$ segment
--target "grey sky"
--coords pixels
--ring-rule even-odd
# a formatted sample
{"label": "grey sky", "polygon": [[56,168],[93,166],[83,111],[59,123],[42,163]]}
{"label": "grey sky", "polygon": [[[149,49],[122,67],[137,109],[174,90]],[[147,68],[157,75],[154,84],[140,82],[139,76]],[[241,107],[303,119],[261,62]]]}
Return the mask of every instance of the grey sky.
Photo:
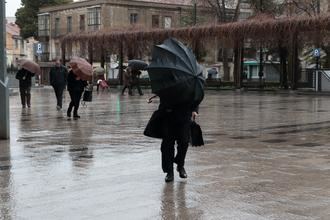
{"label": "grey sky", "polygon": [[15,17],[16,10],[21,7],[21,0],[6,0],[6,17]]}

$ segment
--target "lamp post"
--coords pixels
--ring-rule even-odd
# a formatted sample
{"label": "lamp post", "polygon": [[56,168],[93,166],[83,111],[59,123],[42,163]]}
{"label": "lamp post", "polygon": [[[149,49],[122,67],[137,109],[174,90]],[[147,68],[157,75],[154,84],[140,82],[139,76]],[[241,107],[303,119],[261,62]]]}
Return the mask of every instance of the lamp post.
{"label": "lamp post", "polygon": [[0,49],[1,47],[0,54],[0,139],[9,139],[9,105],[9,99],[8,78],[6,72],[6,56],[5,52],[6,44],[5,35],[6,37],[5,16],[5,0],[0,0]]}
{"label": "lamp post", "polygon": [[[259,80],[259,87],[262,88],[263,86],[263,74],[264,76],[263,69],[263,56],[262,45],[260,45],[259,63],[259,74],[258,72]],[[260,7],[259,9],[262,14],[263,11],[263,2],[264,1],[260,0]]]}

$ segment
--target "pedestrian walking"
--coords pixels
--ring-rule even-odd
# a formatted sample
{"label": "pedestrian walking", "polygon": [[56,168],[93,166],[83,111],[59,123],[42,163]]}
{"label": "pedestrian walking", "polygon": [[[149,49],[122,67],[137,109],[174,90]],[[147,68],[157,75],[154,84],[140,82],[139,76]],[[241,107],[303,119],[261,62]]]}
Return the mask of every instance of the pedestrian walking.
{"label": "pedestrian walking", "polygon": [[132,81],[131,74],[131,68],[129,67],[125,70],[123,70],[123,86],[124,86],[121,93],[123,95],[125,95],[125,90],[128,89],[129,91],[129,95],[132,95],[132,90],[131,85]]}
{"label": "pedestrian walking", "polygon": [[134,87],[136,87],[140,96],[144,95],[143,94],[142,90],[140,86],[140,79],[141,71],[139,70],[132,69],[131,72],[132,83],[131,84],[131,89],[132,91]]}
{"label": "pedestrian walking", "polygon": [[[197,107],[193,107],[192,105],[180,105],[172,107],[166,105],[160,100],[159,110],[162,112],[162,140],[161,144],[162,166],[162,170],[167,174],[165,178],[165,182],[170,182],[174,180],[173,166],[175,162],[177,166],[176,170],[178,171],[181,178],[187,178],[187,174],[184,167],[186,155],[188,148],[190,137],[190,128],[192,119],[195,120],[195,118],[198,114],[197,111]],[[177,153],[175,156],[175,141],[177,144]]]}
{"label": "pedestrian walking", "polygon": [[36,75],[24,68],[21,68],[16,74],[16,79],[20,80],[19,81],[19,88],[21,100],[22,108],[26,108],[26,105],[29,109],[31,106],[31,95],[32,77]]}
{"label": "pedestrian walking", "polygon": [[67,68],[63,65],[62,64],[60,59],[58,57],[55,61],[55,65],[50,69],[49,77],[50,75],[50,84],[53,88],[56,96],[57,102],[56,108],[57,110],[61,110],[62,108],[63,92],[66,86],[67,82],[68,73]]}
{"label": "pedestrian walking", "polygon": [[86,80],[82,80],[79,76],[75,75],[72,70],[70,70],[67,80],[67,85],[71,100],[67,112],[67,117],[71,117],[71,113],[73,108],[73,118],[76,119],[80,118],[79,114],[78,116],[78,111],[80,103],[80,100],[84,91],[85,86],[87,86],[87,82]]}
{"label": "pedestrian walking", "polygon": [[[173,167],[175,162],[177,165],[177,170],[181,178],[187,178],[187,174],[185,170],[185,160],[190,138],[191,124],[195,119],[198,114],[198,107],[204,97],[204,86],[203,67],[197,63],[196,59],[189,48],[182,43],[173,38],[169,38],[161,45],[155,45],[153,49],[152,60],[147,69],[151,84],[152,92],[160,97],[160,104],[158,110],[154,112],[149,121],[144,132],[146,136],[162,139],[161,146],[162,168],[166,175],[165,182],[170,182],[174,180]],[[175,142],[177,145],[177,152],[175,156]],[[147,101],[150,103],[152,98]]]}

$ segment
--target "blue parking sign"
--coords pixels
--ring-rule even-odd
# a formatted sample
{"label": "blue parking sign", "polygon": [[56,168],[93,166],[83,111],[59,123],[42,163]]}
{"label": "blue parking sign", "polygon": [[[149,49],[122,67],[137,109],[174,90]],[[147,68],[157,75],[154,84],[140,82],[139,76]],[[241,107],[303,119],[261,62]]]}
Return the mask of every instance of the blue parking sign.
{"label": "blue parking sign", "polygon": [[320,48],[315,48],[313,51],[313,56],[316,57],[320,57]]}
{"label": "blue parking sign", "polygon": [[36,54],[42,54],[43,52],[43,47],[41,43],[37,43],[36,45],[35,43],[35,50]]}

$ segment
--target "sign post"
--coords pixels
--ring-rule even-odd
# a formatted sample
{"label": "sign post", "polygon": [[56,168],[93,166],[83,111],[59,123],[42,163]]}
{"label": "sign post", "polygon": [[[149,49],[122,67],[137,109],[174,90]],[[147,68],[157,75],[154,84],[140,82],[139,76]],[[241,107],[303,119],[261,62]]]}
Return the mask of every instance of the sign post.
{"label": "sign post", "polygon": [[315,69],[315,91],[319,91],[320,83],[320,75],[318,69],[319,71],[320,55],[320,48],[315,48],[313,51],[313,57],[314,57],[316,62]]}

